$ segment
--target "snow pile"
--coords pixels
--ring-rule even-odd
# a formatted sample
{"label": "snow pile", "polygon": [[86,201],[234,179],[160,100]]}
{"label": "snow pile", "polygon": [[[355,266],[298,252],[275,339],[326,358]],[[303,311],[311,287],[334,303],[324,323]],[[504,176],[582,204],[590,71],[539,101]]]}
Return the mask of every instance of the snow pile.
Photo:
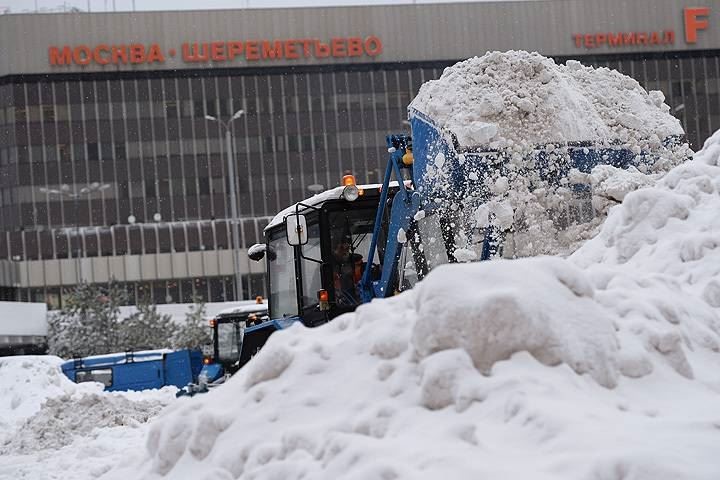
{"label": "snow pile", "polygon": [[[646,186],[690,156],[689,148],[680,141],[684,133],[678,120],[671,116],[661,92],[647,92],[633,79],[611,69],[586,67],[574,60],[562,66],[536,53],[512,51],[506,53],[494,52],[464,61],[446,69],[440,79],[425,83],[409,108],[411,117],[423,114],[443,133],[443,139],[428,146],[427,168],[420,188],[428,188],[441,214],[458,225],[456,261],[473,260],[479,256],[486,227],[491,226],[508,237],[508,257],[570,254],[585,240],[593,236],[606,217],[608,208],[620,202],[627,192]],[[591,172],[581,173],[577,169],[591,164],[622,164],[630,154],[637,156],[628,171],[605,165],[599,165]],[[468,179],[467,185],[459,185],[459,176]],[[587,147],[579,147],[576,142],[586,142]],[[458,141],[447,138],[451,132]],[[580,183],[590,188],[578,189]]]}
{"label": "snow pile", "polygon": [[[413,346],[420,358],[430,357],[435,352],[460,348],[468,353],[475,367],[488,375],[496,362],[507,359],[519,351],[527,351],[544,364],[550,365],[567,364],[579,374],[588,373],[601,385],[612,388],[618,383],[615,362],[617,343],[612,323],[607,317],[607,312],[594,301],[594,290],[582,272],[563,260],[551,258],[539,258],[524,262],[502,261],[491,262],[479,269],[477,265],[443,266],[417,287],[415,307],[417,318],[413,331]],[[438,328],[438,319],[442,319],[442,328]]]}
{"label": "snow pile", "polygon": [[644,147],[657,146],[666,137],[684,134],[679,121],[668,114],[669,109],[661,91],[647,92],[633,79],[608,68],[586,67],[574,60],[569,60],[566,65],[557,65],[553,60],[538,54],[521,51],[495,52],[463,61],[445,69],[440,79],[424,83],[410,107],[429,116],[440,127],[454,133],[462,146],[474,147],[487,144],[493,148],[519,147],[583,141],[606,144],[610,143]]}
{"label": "snow pile", "polygon": [[0,410],[2,414],[0,421],[7,426],[11,426],[30,417],[40,410],[41,405],[49,398],[77,394],[99,392],[103,389],[102,385],[97,383],[90,383],[76,384],[68,379],[60,370],[60,365],[65,361],[58,357],[50,356],[20,356],[16,357],[0,357]]}
{"label": "snow pile", "polygon": [[77,438],[85,438],[98,435],[98,429],[114,427],[137,427],[155,417],[170,400],[162,401],[158,399],[134,401],[117,394],[97,393],[78,395],[64,395],[48,398],[39,411],[19,426],[12,438],[6,438],[0,445],[0,454],[27,454],[43,449],[57,449],[70,444]]}
{"label": "snow pile", "polygon": [[166,405],[174,400],[176,389],[170,387],[155,391],[104,393],[102,384],[91,382],[74,384],[61,372],[60,367],[64,360],[51,356],[0,357],[0,464],[0,478],[30,478],[34,479],[71,478],[80,480],[96,478],[124,459],[136,454],[149,421]]}
{"label": "snow pile", "polygon": [[264,349],[228,383],[207,395],[178,402],[151,426],[144,461],[112,470],[103,478],[344,479],[523,478],[546,479],[628,479],[669,478],[717,479],[720,468],[720,292],[720,132],[693,161],[675,168],[658,185],[628,193],[621,205],[612,209],[601,233],[568,259],[544,258],[445,266],[435,269],[417,288],[387,300],[373,302],[314,330],[297,326],[273,335]]}

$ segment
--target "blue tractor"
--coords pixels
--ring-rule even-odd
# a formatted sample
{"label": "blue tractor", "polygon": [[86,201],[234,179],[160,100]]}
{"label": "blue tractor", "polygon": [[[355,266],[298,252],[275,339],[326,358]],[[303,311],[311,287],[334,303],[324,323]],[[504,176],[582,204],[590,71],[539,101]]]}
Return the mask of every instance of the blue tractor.
{"label": "blue tractor", "polygon": [[[410,110],[411,136],[406,134],[390,135],[386,138],[389,156],[382,185],[356,185],[353,176],[344,177],[341,185],[300,202],[279,213],[265,229],[266,243],[252,246],[248,256],[256,261],[266,258],[269,296],[269,319],[252,332],[266,339],[270,333],[299,322],[309,327],[318,326],[375,298],[387,297],[411,287],[438,264],[456,262],[457,239],[463,236],[472,236],[478,260],[487,260],[503,254],[503,239],[506,232],[490,223],[485,228],[471,232],[462,231],[465,227],[453,217],[458,213],[446,206],[471,197],[480,203],[491,196],[482,182],[482,173],[507,168],[512,153],[483,146],[470,148],[460,145],[454,135],[437,126],[430,118],[418,111]],[[594,145],[584,141],[559,145],[539,145],[530,152],[538,177],[550,182],[565,182],[571,168],[588,174],[598,164],[607,164],[620,168],[648,166],[658,159],[658,153],[653,151],[632,151],[622,145]],[[586,185],[570,185],[580,199],[590,200]],[[434,172],[440,154],[446,175],[440,183]],[[550,167],[549,156],[566,158],[565,168]],[[660,150],[682,142],[681,136],[663,139]]]}

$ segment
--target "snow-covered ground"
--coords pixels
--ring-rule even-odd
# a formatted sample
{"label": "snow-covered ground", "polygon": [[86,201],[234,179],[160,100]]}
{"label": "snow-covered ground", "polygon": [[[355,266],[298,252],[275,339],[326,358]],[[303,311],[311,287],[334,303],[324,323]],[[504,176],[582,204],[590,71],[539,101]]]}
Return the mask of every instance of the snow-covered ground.
{"label": "snow-covered ground", "polygon": [[522,478],[545,479],[718,479],[720,475],[720,212],[720,133],[715,134],[693,161],[677,167],[655,185],[626,194],[623,204],[613,208],[600,234],[567,259],[548,257],[439,267],[415,289],[388,300],[373,302],[314,331],[297,326],[274,336],[256,358],[224,386],[207,395],[175,402],[151,425],[143,454],[108,471],[103,479],[151,478],[194,479],[316,479]]}
{"label": "snow-covered ground", "polygon": [[[542,257],[437,267],[414,289],[387,300],[374,301],[315,330],[297,325],[272,336],[264,349],[230,381],[206,395],[174,400],[173,389],[129,394],[103,394],[97,385],[73,385],[59,373],[60,359],[32,357],[0,359],[0,479],[283,479],[447,479],[508,478],[606,480],[684,479],[717,480],[720,476],[720,178],[720,131],[693,160],[653,176],[604,168],[596,169],[587,179],[607,201],[623,201],[610,209],[599,233],[568,257]],[[574,64],[560,76],[533,74],[542,83],[581,81],[591,73]],[[629,121],[608,133],[618,139],[639,125]],[[637,85],[613,76],[611,80],[635,95],[641,95]],[[532,107],[519,96],[510,98],[523,112]],[[662,112],[660,97],[645,105]],[[500,123],[500,135],[508,140],[507,129]],[[531,97],[536,112],[542,99]]]}
{"label": "snow-covered ground", "polygon": [[176,389],[172,387],[146,392],[112,393],[102,392],[102,385],[95,383],[74,384],[60,372],[61,358],[49,356],[0,357],[0,479],[25,479],[29,480],[72,479],[82,480],[97,478],[111,468],[142,452],[143,439],[147,432],[148,420],[153,418],[174,399]]}

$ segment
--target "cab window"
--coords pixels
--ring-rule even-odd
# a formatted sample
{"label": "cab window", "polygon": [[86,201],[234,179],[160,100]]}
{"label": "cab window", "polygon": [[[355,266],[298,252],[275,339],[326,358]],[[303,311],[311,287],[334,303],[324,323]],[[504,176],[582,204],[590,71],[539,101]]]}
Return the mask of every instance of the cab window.
{"label": "cab window", "polygon": [[[332,287],[336,304],[340,306],[353,306],[360,303],[358,284],[362,276],[367,261],[366,257],[369,251],[369,247],[371,242],[376,210],[372,208],[363,208],[329,213],[329,223],[333,228],[330,233],[330,263],[332,267],[333,282]],[[372,263],[378,271],[380,264],[377,250]]]}
{"label": "cab window", "polygon": [[112,386],[112,369],[96,369],[92,370],[77,371],[76,375],[76,383],[89,382],[97,382],[101,383],[106,387]]}
{"label": "cab window", "polygon": [[268,246],[272,254],[268,254],[268,275],[270,283],[269,307],[274,318],[298,315],[297,302],[297,292],[295,280],[294,258],[293,247],[288,244],[284,229],[277,229],[270,237]]}

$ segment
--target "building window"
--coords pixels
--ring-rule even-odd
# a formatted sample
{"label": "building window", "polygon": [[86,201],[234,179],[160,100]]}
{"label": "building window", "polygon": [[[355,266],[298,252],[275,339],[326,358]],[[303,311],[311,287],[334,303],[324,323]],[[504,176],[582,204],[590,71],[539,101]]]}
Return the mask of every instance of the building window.
{"label": "building window", "polygon": [[285,136],[281,135],[277,135],[275,139],[275,143],[276,149],[277,151],[282,152],[286,151],[286,140]]}
{"label": "building window", "polygon": [[215,99],[210,99],[212,100],[206,100],[205,105],[205,112],[203,116],[206,115],[217,116],[217,103]]}
{"label": "building window", "polygon": [[177,118],[178,114],[178,106],[176,101],[166,101],[165,104],[165,112],[166,118],[171,119]]}
{"label": "building window", "polygon": [[203,118],[205,115],[205,106],[203,102],[201,101],[193,101],[194,112],[194,116],[197,118]]}
{"label": "building window", "polygon": [[99,158],[99,153],[98,144],[93,142],[87,144],[87,159],[90,160],[98,160]]}
{"label": "building window", "polygon": [[44,105],[40,108],[42,109],[43,119],[45,121],[54,121],[55,119],[55,110],[53,105]]}
{"label": "building window", "polygon": [[300,151],[299,138],[298,136],[288,136],[288,151],[293,152],[298,152]]}
{"label": "building window", "polygon": [[15,118],[15,122],[24,122],[27,118],[27,108],[25,107],[15,107],[14,110]]}
{"label": "building window", "polygon": [[116,143],[114,147],[115,157],[115,158],[119,160],[122,159],[126,159],[127,156],[126,147],[124,143]]}
{"label": "building window", "polygon": [[156,196],[156,188],[155,181],[153,180],[146,180],[145,183],[145,191],[146,197],[151,198],[155,198]]}
{"label": "building window", "polygon": [[274,137],[269,136],[263,138],[264,144],[264,150],[267,152],[271,152],[275,151],[275,146]]}

